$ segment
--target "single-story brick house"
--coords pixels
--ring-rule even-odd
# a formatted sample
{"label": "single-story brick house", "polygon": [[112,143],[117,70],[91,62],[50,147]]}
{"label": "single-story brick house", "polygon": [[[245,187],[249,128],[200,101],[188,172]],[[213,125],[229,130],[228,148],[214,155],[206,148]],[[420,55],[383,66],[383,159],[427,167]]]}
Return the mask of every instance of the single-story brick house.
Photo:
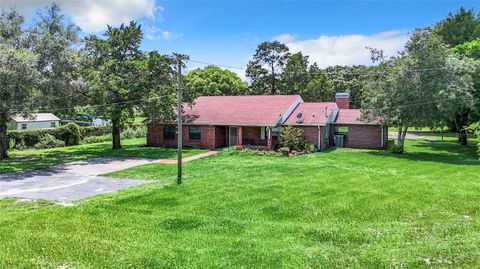
{"label": "single-story brick house", "polygon": [[[212,149],[238,145],[242,145],[260,149],[270,150],[277,147],[279,135],[282,128],[289,125],[303,129],[306,139],[320,151],[330,146],[335,146],[334,136],[342,136],[343,146],[355,148],[371,148],[375,149],[384,148],[388,140],[387,127],[378,122],[367,122],[360,119],[362,111],[349,108],[349,94],[339,93],[336,97],[336,102],[304,102],[299,95],[234,96],[210,96],[198,97],[193,104],[184,104],[184,115],[183,142],[184,146],[207,148]],[[176,123],[163,120],[148,120],[147,145],[152,146],[177,146],[177,140]]]}

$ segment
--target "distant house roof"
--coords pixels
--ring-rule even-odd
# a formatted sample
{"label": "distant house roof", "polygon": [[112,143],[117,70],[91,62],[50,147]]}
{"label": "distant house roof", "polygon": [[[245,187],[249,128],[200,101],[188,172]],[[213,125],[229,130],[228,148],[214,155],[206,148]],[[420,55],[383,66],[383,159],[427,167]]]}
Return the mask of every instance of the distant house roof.
{"label": "distant house roof", "polygon": [[334,108],[336,107],[336,103],[332,102],[307,102],[303,103],[300,103],[285,122],[284,125],[306,125],[304,126],[313,125],[325,125]]}
{"label": "distant house roof", "polygon": [[186,123],[198,125],[242,125],[246,126],[250,125],[263,126],[274,126],[278,124],[279,120],[282,120],[282,116],[286,118],[290,112],[302,100],[299,95],[266,95],[262,96],[208,96],[198,97],[195,101],[193,105],[184,105],[184,116],[186,119]]}
{"label": "distant house roof", "polygon": [[361,120],[362,113],[360,109],[339,109],[335,122],[337,124],[366,124],[377,125],[381,124],[380,121],[373,121]]}
{"label": "distant house roof", "polygon": [[33,122],[52,121],[58,121],[60,120],[58,117],[51,113],[34,113],[29,117],[24,117],[20,115],[19,115],[12,117],[12,120],[18,123],[21,122]]}

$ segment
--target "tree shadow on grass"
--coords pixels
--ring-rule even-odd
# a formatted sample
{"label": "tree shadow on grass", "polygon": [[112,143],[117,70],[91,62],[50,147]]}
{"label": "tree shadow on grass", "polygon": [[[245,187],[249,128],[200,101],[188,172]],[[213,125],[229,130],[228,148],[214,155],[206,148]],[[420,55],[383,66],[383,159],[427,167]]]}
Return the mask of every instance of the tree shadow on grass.
{"label": "tree shadow on grass", "polygon": [[387,150],[381,151],[376,151],[368,152],[368,154],[379,156],[384,156],[393,157],[406,160],[443,163],[447,164],[464,165],[480,165],[480,161],[476,151],[476,147],[474,145],[462,146],[456,143],[439,141],[436,142],[420,141],[412,145],[408,145],[406,148],[406,152],[402,154],[393,153]]}

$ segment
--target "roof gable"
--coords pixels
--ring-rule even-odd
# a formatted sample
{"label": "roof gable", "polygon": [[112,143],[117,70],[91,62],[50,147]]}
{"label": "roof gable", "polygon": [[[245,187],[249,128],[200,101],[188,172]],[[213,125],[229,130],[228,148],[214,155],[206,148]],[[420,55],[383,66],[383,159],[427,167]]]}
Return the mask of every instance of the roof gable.
{"label": "roof gable", "polygon": [[187,123],[198,125],[240,125],[274,126],[283,121],[289,116],[284,114],[286,114],[302,101],[300,95],[265,95],[261,96],[208,96],[198,97],[195,101],[193,105],[186,105],[184,108],[184,115]]}
{"label": "roof gable", "polygon": [[328,121],[329,117],[336,107],[336,103],[332,102],[305,102],[299,104],[284,123],[286,125],[325,125]]}

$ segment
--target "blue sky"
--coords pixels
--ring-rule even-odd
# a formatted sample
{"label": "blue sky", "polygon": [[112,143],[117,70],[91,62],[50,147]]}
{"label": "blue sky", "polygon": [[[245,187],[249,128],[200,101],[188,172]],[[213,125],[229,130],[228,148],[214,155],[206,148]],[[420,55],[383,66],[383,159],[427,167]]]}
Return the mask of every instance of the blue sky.
{"label": "blue sky", "polygon": [[[134,19],[141,22],[145,31],[144,50],[157,50],[163,53],[179,52],[189,54],[192,59],[226,65],[237,66],[245,66],[259,42],[276,39],[285,42],[293,52],[302,51],[321,66],[340,64],[369,64],[368,55],[365,46],[377,47],[391,54],[401,49],[410,32],[416,28],[431,25],[445,17],[450,12],[455,12],[459,7],[474,8],[479,11],[479,1],[291,1],[170,1],[148,0],[89,0],[79,1],[59,0],[68,18],[82,27],[85,33],[102,33],[106,24],[117,25],[122,22]],[[5,7],[15,6],[27,17],[31,16],[34,9],[45,5],[49,0],[24,1],[2,0],[0,6]],[[190,69],[202,65],[189,64]]]}

